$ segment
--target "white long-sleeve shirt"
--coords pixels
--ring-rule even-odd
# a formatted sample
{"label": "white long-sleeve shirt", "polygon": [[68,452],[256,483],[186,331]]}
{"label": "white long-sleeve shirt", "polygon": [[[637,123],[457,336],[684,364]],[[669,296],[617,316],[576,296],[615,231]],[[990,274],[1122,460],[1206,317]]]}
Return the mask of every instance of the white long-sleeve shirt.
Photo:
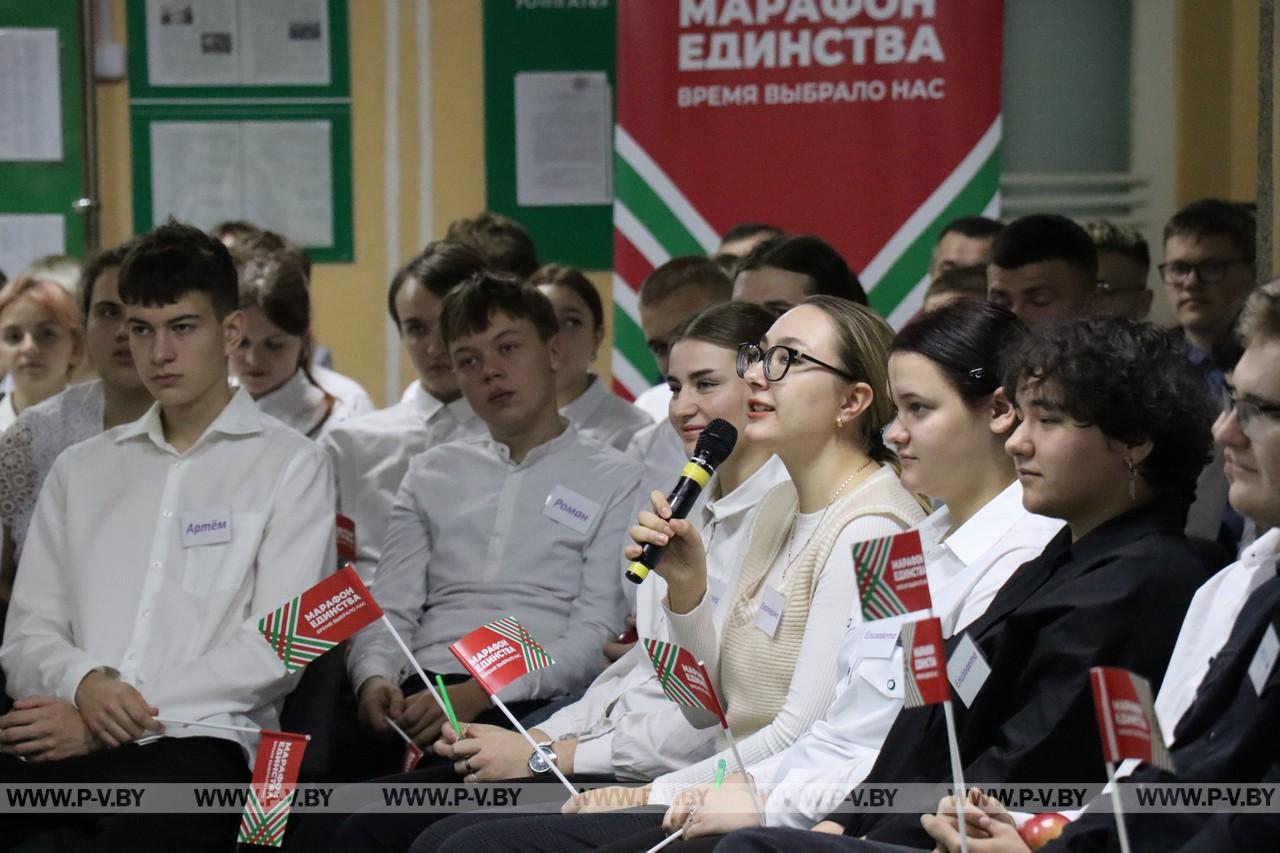
{"label": "white long-sleeve shirt", "polygon": [[446,405],[424,391],[417,381],[409,386],[403,400],[396,405],[336,424],[321,440],[321,445],[329,454],[335,475],[339,510],[356,523],[357,572],[367,585],[371,580],[380,558],[395,498],[413,457],[429,448],[463,437],[484,434],[485,426],[462,397]]}
{"label": "white long-sleeve shirt", "polygon": [[[511,461],[508,448],[487,434],[435,447],[414,458],[397,495],[381,559],[370,590],[424,669],[444,673],[465,672],[447,646],[466,634],[502,616],[514,616],[548,651],[556,665],[533,672],[505,687],[500,696],[507,701],[563,696],[585,687],[601,670],[601,644],[623,624],[624,602],[618,576],[618,558],[635,504],[640,468],[617,451],[582,436],[568,423],[558,436],[528,451],[519,463]],[[357,634],[347,662],[354,687],[376,674],[398,683],[406,669],[401,652],[386,631]]]}
{"label": "white long-sleeve shirt", "polygon": [[[837,694],[823,718],[786,750],[747,768],[761,789],[771,793],[765,803],[766,825],[807,829],[824,819],[869,772],[902,705],[902,650],[896,647],[889,657],[862,647],[866,631],[896,632],[904,622],[919,618],[919,613],[861,624],[852,618],[839,648]],[[942,622],[944,636],[951,636],[985,612],[998,590],[1018,567],[1039,554],[1064,523],[1026,512],[1021,503],[1021,484],[1013,482],[949,536],[950,511],[944,506],[916,526],[921,534],[933,612]]]}
{"label": "white long-sleeve shirt", "polygon": [[[596,679],[582,698],[538,726],[553,739],[577,738],[574,772],[613,775],[621,779],[647,780],[679,768],[714,751],[715,730],[693,728],[663,692],[642,644],[638,643]],[[708,581],[717,631],[722,626],[741,565],[740,555],[761,497],[789,476],[778,457],[771,457],[731,493],[702,503],[689,518],[700,530],[707,556]],[[668,639],[668,631],[659,601],[665,596],[666,582],[655,573],[639,588],[646,630],[639,633],[642,638]],[[713,479],[706,490],[713,495],[719,482]]]}
{"label": "white long-sleeve shirt", "polygon": [[621,451],[625,451],[636,432],[653,423],[647,415],[611,392],[597,376],[591,375],[586,390],[573,401],[560,408],[560,414],[572,421],[580,433]]}
{"label": "white long-sleeve shirt", "polygon": [[342,399],[334,395],[326,396],[326,391],[311,382],[299,368],[284,384],[255,400],[261,410],[313,440],[319,440],[337,425],[351,418],[354,414]]}
{"label": "white long-sleeve shirt", "polygon": [[[83,677],[96,668],[114,669],[166,717],[277,729],[280,702],[296,682],[256,629],[256,620],[317,582],[334,564],[333,493],[327,459],[314,443],[259,411],[242,388],[191,448],[180,454],[165,440],[158,405],[141,418],[69,448],[54,462],[34,513],[10,605],[0,657],[10,695],[19,698],[42,693],[72,701]],[[223,736],[250,747],[254,738],[209,729],[170,727],[166,734]]]}

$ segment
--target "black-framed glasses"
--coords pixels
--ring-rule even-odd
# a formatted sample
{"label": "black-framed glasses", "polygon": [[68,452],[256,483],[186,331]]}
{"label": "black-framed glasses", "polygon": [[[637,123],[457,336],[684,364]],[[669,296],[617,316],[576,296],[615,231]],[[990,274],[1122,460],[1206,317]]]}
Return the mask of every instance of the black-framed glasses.
{"label": "black-framed glasses", "polygon": [[744,379],[748,370],[758,362],[763,362],[763,371],[766,379],[772,382],[780,381],[786,374],[792,365],[800,361],[808,362],[832,372],[851,382],[859,382],[857,378],[844,370],[833,366],[791,347],[778,344],[764,351],[756,344],[744,343],[739,346],[735,372]]}
{"label": "black-framed glasses", "polygon": [[1158,268],[1164,282],[1171,285],[1181,285],[1189,283],[1193,272],[1200,282],[1206,285],[1214,284],[1224,279],[1231,267],[1235,265],[1250,263],[1240,258],[1232,259],[1206,259],[1194,264],[1182,261],[1173,261],[1160,264]]}
{"label": "black-framed glasses", "polygon": [[1237,399],[1235,391],[1230,385],[1224,385],[1221,395],[1222,412],[1224,416],[1234,413],[1240,428],[1250,439],[1257,440],[1260,435],[1260,429],[1264,423],[1274,426],[1280,424],[1280,404]]}

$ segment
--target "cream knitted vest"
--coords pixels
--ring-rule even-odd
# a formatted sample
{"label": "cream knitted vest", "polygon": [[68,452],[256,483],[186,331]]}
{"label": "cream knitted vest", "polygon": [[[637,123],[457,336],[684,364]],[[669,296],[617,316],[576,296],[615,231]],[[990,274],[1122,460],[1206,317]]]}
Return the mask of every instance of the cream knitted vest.
{"label": "cream knitted vest", "polygon": [[[730,728],[741,739],[768,725],[783,707],[798,657],[818,577],[841,531],[851,522],[863,516],[878,515],[894,519],[907,529],[924,517],[923,509],[901,485],[893,469],[884,465],[847,494],[840,497],[828,509],[795,564],[790,567],[783,582],[784,608],[773,638],[754,626],[765,588],[765,580],[791,528],[798,500],[791,482],[780,484],[763,497],[746,549],[733,606],[722,632],[718,678]],[[835,669],[833,660],[830,689],[834,697]]]}

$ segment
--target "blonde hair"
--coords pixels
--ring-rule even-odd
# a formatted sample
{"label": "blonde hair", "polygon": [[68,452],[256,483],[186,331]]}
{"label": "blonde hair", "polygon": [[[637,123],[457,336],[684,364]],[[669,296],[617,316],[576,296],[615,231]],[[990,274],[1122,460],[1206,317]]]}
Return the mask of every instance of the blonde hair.
{"label": "blonde hair", "polygon": [[874,460],[899,470],[899,461],[896,453],[881,440],[881,433],[894,419],[894,409],[888,387],[888,357],[894,332],[884,319],[867,307],[846,299],[825,295],[818,295],[805,298],[801,304],[814,306],[828,316],[835,328],[839,365],[848,373],[869,385],[873,392],[872,401],[860,417],[864,450]]}
{"label": "blonde hair", "polygon": [[1280,279],[1275,279],[1256,288],[1247,299],[1238,323],[1238,332],[1240,340],[1246,347],[1257,341],[1265,341],[1280,340]]}
{"label": "blonde hair", "polygon": [[85,352],[81,312],[75,298],[57,282],[47,279],[28,276],[21,276],[0,287],[0,316],[13,305],[24,299],[30,299],[50,315],[54,323],[66,330],[71,338],[74,349],[73,356],[68,365],[68,375],[72,374],[79,365]]}

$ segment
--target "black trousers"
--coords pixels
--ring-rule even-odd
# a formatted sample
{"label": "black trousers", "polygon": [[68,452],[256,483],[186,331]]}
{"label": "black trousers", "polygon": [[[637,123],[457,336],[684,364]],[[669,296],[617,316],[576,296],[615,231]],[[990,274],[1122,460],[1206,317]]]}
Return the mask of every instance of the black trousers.
{"label": "black trousers", "polygon": [[[248,784],[252,775],[240,745],[226,739],[206,737],[166,738],[141,746],[131,744],[61,761],[42,763],[22,762],[12,755],[0,754],[0,784],[15,785],[74,783],[129,786],[150,783],[173,783]],[[163,814],[131,813],[84,815],[26,813],[0,808],[0,851],[8,851],[37,836],[57,830],[60,851],[89,851],[145,853],[169,853],[179,850],[197,853],[235,850],[240,814],[234,813]]]}
{"label": "black trousers", "polygon": [[[344,689],[339,701],[336,724],[334,728],[334,752],[331,780],[341,782],[360,781],[384,777],[399,771],[405,743],[393,733],[390,738],[379,738],[362,728],[358,720],[358,705],[356,697],[349,689]],[[517,719],[541,709],[547,702],[539,699],[507,703],[508,708]],[[510,720],[496,708],[490,708],[478,716],[474,722],[510,728]],[[422,692],[425,688],[420,677],[414,674],[399,685],[406,698]],[[461,674],[441,675],[447,686],[469,680],[469,676]],[[429,751],[422,764],[433,763],[439,759]],[[434,681],[435,673],[427,674]]]}
{"label": "black trousers", "polygon": [[487,818],[480,813],[459,815],[436,823],[409,848],[414,853],[461,853],[465,851],[501,850],[505,853],[568,853],[572,851],[593,851],[620,838],[627,838],[650,829],[663,818],[667,806],[653,806],[613,812],[578,815],[543,815],[520,818],[500,815]]}

